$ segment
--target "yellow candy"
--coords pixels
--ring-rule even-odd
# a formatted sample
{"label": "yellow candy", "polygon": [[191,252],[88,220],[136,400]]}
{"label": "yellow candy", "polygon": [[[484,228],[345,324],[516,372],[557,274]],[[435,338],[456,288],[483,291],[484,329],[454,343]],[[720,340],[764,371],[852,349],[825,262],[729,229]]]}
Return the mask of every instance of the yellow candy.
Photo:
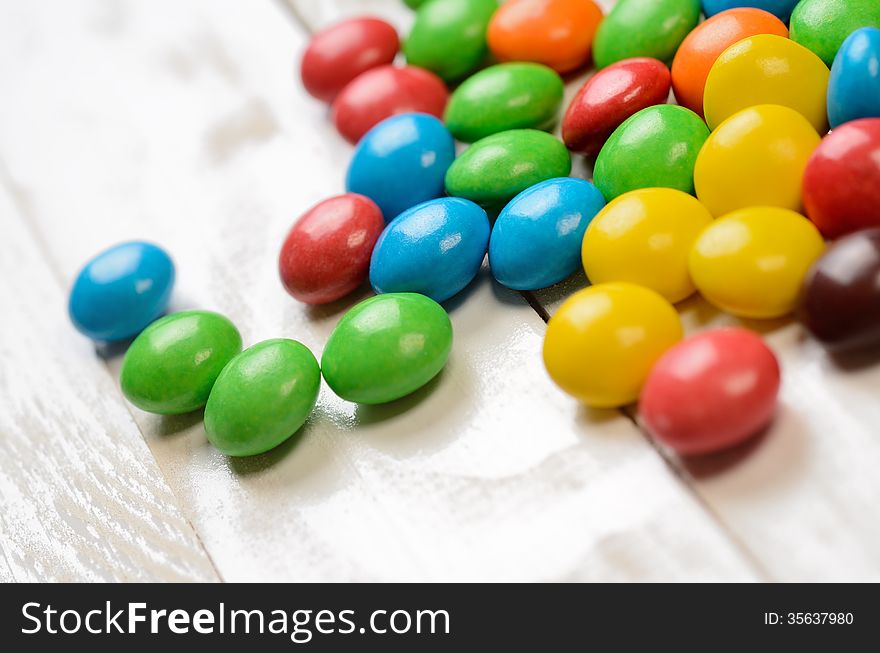
{"label": "yellow candy", "polygon": [[699,235],[713,220],[709,211],[693,196],[677,190],[666,188],[649,188],[629,192],[615,199],[594,217],[585,235],[582,250],[583,265],[589,279],[595,284],[620,281],[633,283],[655,291],[671,302],[679,302],[696,291],[688,273],[688,259],[691,248]]}
{"label": "yellow candy", "polygon": [[578,292],[568,299],[549,322],[544,343],[544,361],[550,376],[564,391],[593,407],[606,408],[621,406],[635,401],[653,365],[662,354],[682,338],[683,330],[679,317],[672,305],[651,290],[628,283],[613,283],[594,286]]}
{"label": "yellow candy", "polygon": [[694,177],[697,196],[715,217],[738,209],[753,206],[774,206],[797,211],[801,209],[802,179],[808,158],[820,142],[820,137],[803,116],[789,108],[777,105],[762,105],[746,109],[730,117],[713,132],[702,148],[696,162]]}
{"label": "yellow candy", "polygon": [[795,42],[777,35],[763,34],[741,40],[727,48],[714,63],[707,78],[704,93],[704,113],[708,126],[713,129],[735,113],[751,106],[766,104],[777,104],[789,107],[799,112],[822,134],[827,132],[826,96],[830,71],[821,59],[811,51]]}
{"label": "yellow candy", "polygon": [[708,301],[731,314],[749,318],[772,318],[785,315],[794,309],[802,283],[811,265],[823,252],[824,242],[817,228],[802,215],[786,209],[759,207],[740,210],[718,219],[700,235],[691,253],[689,264],[691,275],[698,289]]}

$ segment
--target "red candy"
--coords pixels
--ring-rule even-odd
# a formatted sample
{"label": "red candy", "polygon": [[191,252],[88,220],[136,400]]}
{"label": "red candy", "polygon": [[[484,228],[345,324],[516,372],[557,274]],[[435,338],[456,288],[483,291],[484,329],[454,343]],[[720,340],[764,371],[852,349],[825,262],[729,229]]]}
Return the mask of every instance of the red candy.
{"label": "red candy", "polygon": [[332,119],[341,135],[352,143],[357,143],[363,135],[382,120],[397,114],[413,112],[427,113],[442,120],[449,94],[444,82],[431,72],[413,66],[395,67],[389,65],[372,69],[361,75],[345,87],[333,104]]}
{"label": "red candy", "polygon": [[771,420],[775,412],[780,381],[780,369],[775,356],[756,333],[740,328],[729,328],[707,332],[691,337],[668,350],[655,365],[643,389],[640,402],[640,413],[644,424],[653,436],[683,456],[712,453],[736,445],[758,434]]}
{"label": "red candy", "polygon": [[644,108],[666,102],[670,90],[671,80],[669,69],[659,60],[643,57],[624,60],[607,67],[595,74],[576,95],[568,109],[563,122],[563,139],[569,150],[586,155],[597,155],[605,142],[616,128],[628,118]]}
{"label": "red candy", "polygon": [[858,230],[880,226],[880,118],[867,118],[846,123],[836,128],[824,138],[809,160],[805,171],[803,183],[803,200],[807,215],[826,238],[835,238]]}
{"label": "red candy", "polygon": [[359,18],[342,22],[314,35],[305,52],[301,63],[301,79],[309,95],[326,102],[332,102],[347,84],[363,73],[375,67],[392,63],[400,47],[399,39],[394,27],[382,20],[371,18]]}
{"label": "red candy", "polygon": [[325,304],[341,298],[354,290],[366,280],[373,248],[385,225],[381,211],[372,200],[357,194],[345,194],[325,200],[311,209],[298,219],[289,233],[281,249],[279,260],[279,270],[282,282],[289,293],[298,300],[308,304]]}

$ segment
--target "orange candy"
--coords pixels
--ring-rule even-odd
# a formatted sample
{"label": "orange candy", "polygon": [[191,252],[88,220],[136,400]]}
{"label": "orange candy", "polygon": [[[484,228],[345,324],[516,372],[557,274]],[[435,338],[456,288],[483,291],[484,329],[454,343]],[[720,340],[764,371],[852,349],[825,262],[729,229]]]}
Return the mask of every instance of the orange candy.
{"label": "orange candy", "polygon": [[760,9],[744,7],[731,9],[717,14],[705,21],[692,31],[682,43],[676,55],[671,69],[673,90],[678,103],[692,110],[702,116],[704,89],[709,72],[716,59],[731,45],[743,39],[760,34],[772,34],[787,38],[790,34],[784,23],[771,13]]}
{"label": "orange candy", "polygon": [[492,19],[488,31],[488,41],[491,51],[499,61],[530,61],[546,65],[561,73],[569,72],[582,66],[589,60],[594,36],[603,15],[601,9],[591,0],[512,0],[501,6]]}

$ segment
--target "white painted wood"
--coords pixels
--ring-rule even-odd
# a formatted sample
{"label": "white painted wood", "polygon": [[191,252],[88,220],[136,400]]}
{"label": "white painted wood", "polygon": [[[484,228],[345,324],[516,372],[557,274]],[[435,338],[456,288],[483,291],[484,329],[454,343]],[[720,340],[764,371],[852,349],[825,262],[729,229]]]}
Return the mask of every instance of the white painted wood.
{"label": "white painted wood", "polygon": [[0,325],[0,406],[0,581],[208,581],[218,577],[128,413],[118,399],[113,382],[91,347],[71,332],[67,319],[65,298],[6,191],[0,190],[0,304],[5,310]]}
{"label": "white painted wood", "polygon": [[[422,393],[383,408],[355,407],[323,391],[314,418],[299,437],[268,455],[245,461],[228,460],[207,445],[199,414],[173,419],[134,413],[150,447],[222,576],[228,580],[328,580],[757,579],[760,574],[655,454],[629,420],[615,412],[572,411],[544,374],[539,353],[544,325],[520,297],[483,278],[450,306],[457,341],[448,369]],[[230,314],[249,343],[278,335],[298,338],[318,352],[348,301],[326,309],[306,309],[286,296],[275,276],[276,253],[293,217],[321,198],[339,191],[351,150],[327,123],[326,109],[304,95],[293,78],[294,63],[306,40],[279,3],[227,1],[177,2],[172,13],[160,4],[121,0],[110,3],[22,3],[0,6],[0,81],[19,91],[5,98],[0,126],[0,154],[62,276],[69,281],[82,261],[109,242],[144,236],[167,245],[179,264],[175,306],[201,306]],[[72,369],[95,362],[83,348],[66,347],[54,353]]]}

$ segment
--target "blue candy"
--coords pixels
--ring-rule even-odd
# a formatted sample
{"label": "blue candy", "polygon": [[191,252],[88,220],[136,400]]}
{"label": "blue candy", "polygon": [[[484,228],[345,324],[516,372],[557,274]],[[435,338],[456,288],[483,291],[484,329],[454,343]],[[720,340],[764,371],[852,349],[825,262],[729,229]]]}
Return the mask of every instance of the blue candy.
{"label": "blue candy", "polygon": [[787,24],[789,21],[792,12],[800,0],[702,0],[703,13],[708,17],[729,9],[741,7],[752,7],[762,9],[775,15]]}
{"label": "blue candy", "polygon": [[832,129],[846,122],[862,118],[880,117],[880,29],[873,27],[865,27],[855,31],[844,41],[833,62],[828,88],[827,103],[829,121]]}
{"label": "blue candy", "polygon": [[446,300],[465,288],[476,276],[484,260],[490,233],[488,214],[474,202],[458,198],[442,198],[418,205],[401,214],[388,225],[377,242],[372,256],[370,268],[370,282],[377,293],[406,292],[421,293],[439,302]]}
{"label": "blue candy", "polygon": [[441,121],[431,115],[410,113],[394,116],[378,124],[363,137],[354,154],[347,174],[347,191],[367,196],[379,206],[387,223],[412,206],[443,196],[445,189],[445,174],[455,158],[454,139]]}
{"label": "blue candy", "polygon": [[492,273],[501,284],[516,290],[534,290],[547,287],[564,280],[581,266],[581,247],[587,227],[594,217],[605,205],[604,197],[590,182],[572,178],[557,178],[540,183],[522,192],[507,205],[496,220],[489,245],[489,259]]}
{"label": "blue candy", "polygon": [[76,328],[85,335],[96,341],[109,342],[123,340],[136,335],[162,314],[167,308],[175,278],[175,270],[172,260],[164,250],[157,246],[146,242],[127,242],[115,246],[97,255],[85,265],[75,280],[69,299],[69,314]]}

